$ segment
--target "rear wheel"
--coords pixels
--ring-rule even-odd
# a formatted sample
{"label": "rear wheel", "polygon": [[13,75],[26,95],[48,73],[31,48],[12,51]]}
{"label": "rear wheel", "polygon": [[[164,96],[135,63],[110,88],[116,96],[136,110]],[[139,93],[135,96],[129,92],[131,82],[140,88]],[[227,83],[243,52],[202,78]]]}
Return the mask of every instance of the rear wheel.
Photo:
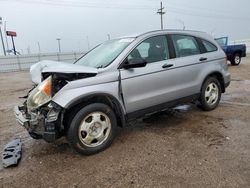
{"label": "rear wheel", "polygon": [[206,79],[203,85],[201,90],[200,103],[200,107],[205,111],[209,111],[214,109],[218,106],[221,96],[221,87],[220,83],[217,78],[213,77],[210,77]]}
{"label": "rear wheel", "polygon": [[112,109],[108,106],[104,104],[99,103],[95,103],[86,106],[79,111],[75,116],[72,121],[67,133],[67,138],[69,142],[74,149],[81,154],[89,155],[97,153],[105,149],[110,146],[115,136],[116,132],[117,123],[116,121],[116,117]]}
{"label": "rear wheel", "polygon": [[233,59],[232,57],[231,64],[234,66],[236,66],[240,64],[241,60],[241,55],[239,53],[235,53],[237,54],[234,54]]}

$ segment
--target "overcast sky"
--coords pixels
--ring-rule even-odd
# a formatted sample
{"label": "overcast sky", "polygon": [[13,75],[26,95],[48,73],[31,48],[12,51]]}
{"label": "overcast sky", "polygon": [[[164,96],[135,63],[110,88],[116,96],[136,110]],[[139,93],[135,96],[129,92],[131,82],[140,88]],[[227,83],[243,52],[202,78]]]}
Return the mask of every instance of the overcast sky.
{"label": "overcast sky", "polygon": [[[88,49],[87,40],[88,35],[90,48],[106,40],[108,33],[113,38],[125,35],[152,30],[156,30],[160,28],[160,17],[156,12],[160,5],[160,0],[128,0],[124,1],[120,0],[52,0],[0,0],[0,15],[7,24],[7,30],[16,31],[18,36],[15,39],[17,50],[26,54],[29,46],[32,53],[38,53],[38,41],[41,47],[41,52],[56,52],[58,49],[56,38],[61,38],[61,47],[63,52],[74,51],[84,51]],[[187,29],[204,31],[216,37],[223,36],[229,36],[231,40],[250,38],[250,0],[244,0],[162,0],[166,13],[164,16],[164,29],[182,29],[184,24]],[[0,46],[0,52],[2,55],[2,46]],[[9,38],[9,46],[11,46],[11,41]],[[4,29],[2,24],[2,31]]]}

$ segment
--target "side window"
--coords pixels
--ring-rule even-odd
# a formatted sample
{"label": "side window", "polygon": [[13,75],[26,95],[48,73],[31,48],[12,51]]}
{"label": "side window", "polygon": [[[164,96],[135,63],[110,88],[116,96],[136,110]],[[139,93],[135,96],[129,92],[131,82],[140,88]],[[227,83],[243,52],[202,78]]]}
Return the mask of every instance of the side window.
{"label": "side window", "polygon": [[201,39],[203,45],[204,45],[206,52],[210,52],[217,51],[217,47],[213,44],[212,43],[205,40]]}
{"label": "side window", "polygon": [[169,53],[166,36],[156,36],[148,39],[147,39],[140,44],[132,51],[128,57],[128,60],[134,59],[141,58],[145,59],[147,63],[150,63],[164,60],[169,59]]}
{"label": "side window", "polygon": [[191,36],[175,34],[171,36],[173,37],[172,38],[176,54],[176,57],[183,57],[193,55],[200,54],[200,51],[197,43],[195,38]]}

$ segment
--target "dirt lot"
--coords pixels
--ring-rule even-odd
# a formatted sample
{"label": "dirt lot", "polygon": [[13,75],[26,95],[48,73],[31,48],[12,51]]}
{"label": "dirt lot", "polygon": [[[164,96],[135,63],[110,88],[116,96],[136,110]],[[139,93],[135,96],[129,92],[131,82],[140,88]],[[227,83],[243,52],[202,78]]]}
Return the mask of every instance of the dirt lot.
{"label": "dirt lot", "polygon": [[137,122],[132,126],[122,129],[111,147],[102,153],[92,156],[80,156],[69,147],[65,139],[58,140],[55,144],[49,144],[41,140],[32,140],[23,128],[16,124],[12,110],[13,106],[21,102],[18,96],[23,96],[32,85],[27,72],[17,73],[0,73],[0,104],[0,155],[5,144],[14,138],[21,137],[24,144],[23,149],[23,156],[19,166],[5,169],[0,165],[0,187],[119,187],[250,187],[250,58],[245,58],[239,67],[229,67],[232,75],[232,83],[223,96],[220,105],[216,110],[209,112],[203,112],[194,106],[187,113],[167,113],[160,115],[155,115]]}

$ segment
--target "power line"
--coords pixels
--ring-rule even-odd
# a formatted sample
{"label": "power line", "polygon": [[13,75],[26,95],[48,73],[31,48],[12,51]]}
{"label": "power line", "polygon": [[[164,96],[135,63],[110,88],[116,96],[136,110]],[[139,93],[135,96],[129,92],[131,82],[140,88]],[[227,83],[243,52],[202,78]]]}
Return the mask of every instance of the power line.
{"label": "power line", "polygon": [[88,8],[103,8],[120,9],[139,10],[137,9],[146,10],[152,10],[155,8],[151,6],[142,6],[126,5],[122,6],[120,5],[116,6],[118,5],[113,6],[115,5],[98,4],[80,3],[68,2],[62,1],[64,2],[58,1],[40,1],[22,0],[0,0],[1,1],[6,1],[10,2],[10,1],[19,3],[34,4],[52,5],[56,6],[73,7],[79,8],[83,7]]}
{"label": "power line", "polygon": [[172,7],[176,7],[174,8],[179,7],[177,8],[181,7],[185,7],[185,10],[195,11],[199,10],[201,12],[207,11],[208,12],[211,14],[211,12],[218,14],[218,13],[220,14],[222,14],[220,13],[225,14],[223,13],[231,15],[232,11],[224,9],[214,9],[204,8],[204,5],[203,7],[195,6],[190,6],[190,4],[187,4],[183,2],[180,3],[182,4],[176,3],[178,4],[174,4],[168,3],[168,6]]}
{"label": "power line", "polygon": [[[113,5],[115,4],[109,5],[97,3],[90,3],[79,1],[70,1],[72,2],[67,1],[47,0],[37,0],[33,1],[29,0],[0,0],[0,2],[2,1],[14,2],[21,3],[36,4],[49,5],[56,6],[71,7],[82,8],[80,7],[91,8],[103,8],[118,9],[139,10],[151,10],[155,8],[152,6],[144,6],[128,4],[123,4],[123,6],[119,5]],[[233,17],[230,15],[224,15],[220,13],[224,11],[217,10],[211,14],[211,9],[201,8],[196,8],[186,7],[185,5],[185,9],[168,5],[168,12],[176,13],[176,14],[192,16],[198,17],[202,17],[212,19],[216,18],[217,19],[222,19],[226,20],[231,19],[247,21],[249,21],[250,18],[244,17]],[[206,10],[210,12],[205,13],[204,11],[200,12],[198,11],[201,10]],[[190,8],[192,9],[194,10],[190,10]]]}
{"label": "power line", "polygon": [[208,14],[195,13],[192,11],[193,12],[189,12],[183,9],[181,9],[183,10],[174,8],[171,10],[172,9],[168,9],[168,12],[172,12],[173,13],[185,15],[197,17],[201,17],[211,19],[215,19],[213,18],[217,19],[232,20],[232,19],[236,20],[240,20],[249,21],[250,18],[242,17],[235,17],[223,15]]}
{"label": "power line", "polygon": [[[146,6],[142,6],[139,4],[122,4],[120,3],[118,4],[114,2],[113,1],[111,5],[110,3],[109,6],[105,0],[105,3],[95,2],[93,4],[93,0],[90,4],[90,2],[82,1],[76,1],[70,0],[72,1],[60,0],[0,0],[0,1],[17,2],[29,3],[38,4],[58,5],[66,6],[71,5],[77,7],[77,6],[82,7],[102,8],[108,8],[135,9],[148,9],[148,10],[153,8],[152,5]],[[218,10],[204,8],[198,7],[194,7],[186,6],[185,4],[185,10],[186,8],[190,9],[190,8],[194,10],[206,10],[210,12],[212,11],[219,12],[226,12],[223,10]],[[177,5],[177,7],[183,7],[183,4],[179,5],[181,6]],[[176,6],[172,4],[168,4],[176,8]],[[231,12],[227,11],[228,14],[231,14]]]}

